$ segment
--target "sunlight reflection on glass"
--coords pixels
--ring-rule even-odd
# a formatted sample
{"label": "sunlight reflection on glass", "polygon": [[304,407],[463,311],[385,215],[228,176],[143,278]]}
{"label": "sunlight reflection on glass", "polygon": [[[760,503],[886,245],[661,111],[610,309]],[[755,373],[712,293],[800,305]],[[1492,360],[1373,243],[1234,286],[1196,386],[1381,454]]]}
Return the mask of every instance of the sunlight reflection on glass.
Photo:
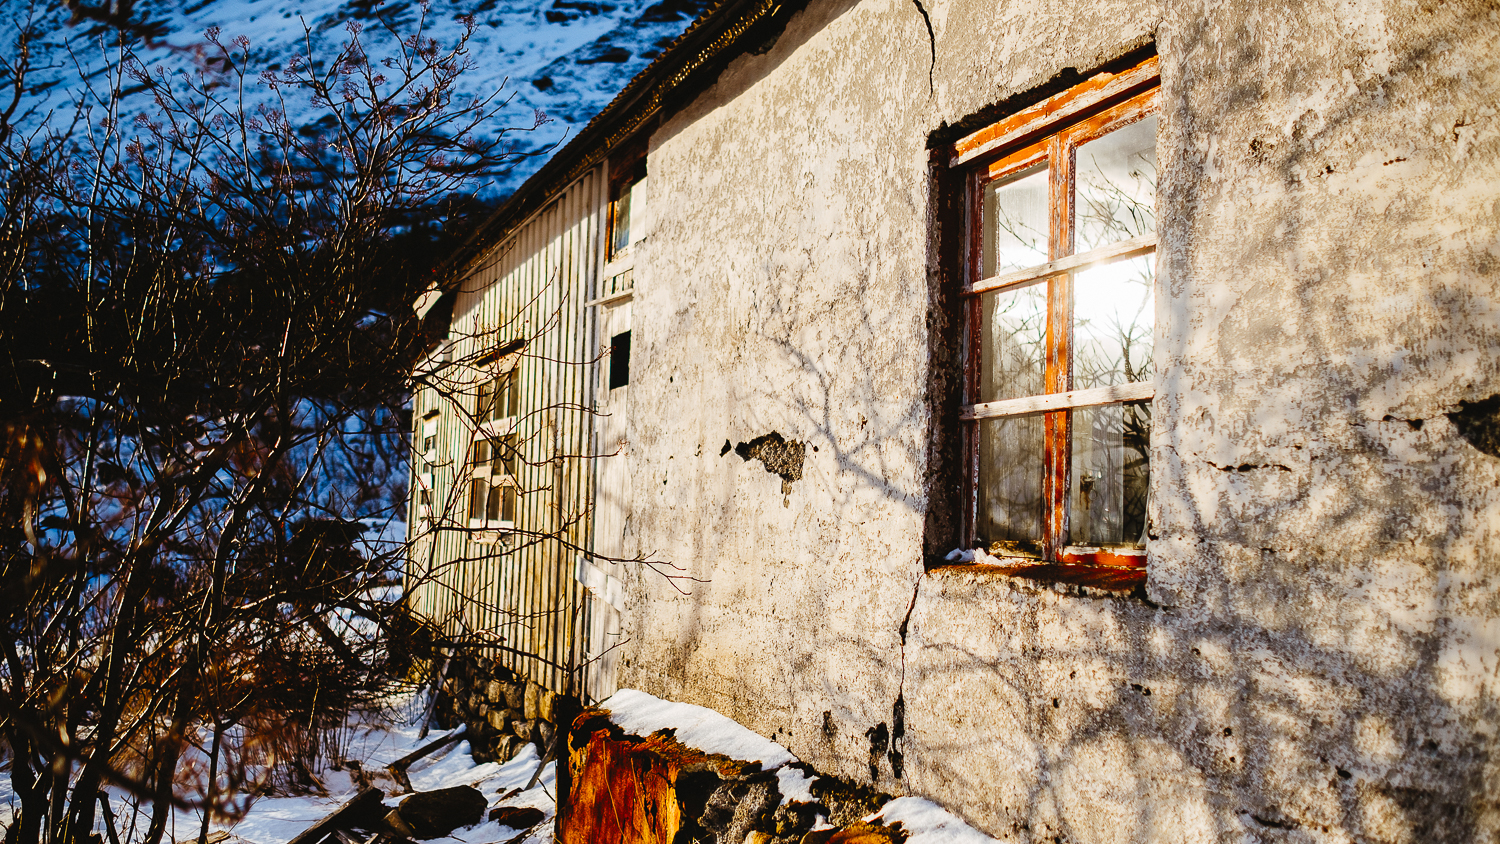
{"label": "sunlight reflection on glass", "polygon": [[1152,354],[1154,319],[1154,289],[1155,255],[1149,254],[1080,272],[1074,275],[1074,356],[1073,389],[1085,389],[1151,380],[1153,372]]}

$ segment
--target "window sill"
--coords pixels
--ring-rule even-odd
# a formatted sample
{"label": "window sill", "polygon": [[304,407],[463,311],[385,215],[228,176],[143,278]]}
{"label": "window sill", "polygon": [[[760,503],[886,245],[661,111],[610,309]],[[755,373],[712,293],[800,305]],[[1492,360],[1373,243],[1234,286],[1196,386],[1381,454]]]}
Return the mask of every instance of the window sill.
{"label": "window sill", "polygon": [[1118,566],[1059,562],[1045,562],[1012,558],[1000,558],[990,557],[988,562],[951,562],[940,565],[937,569],[1022,579],[1038,585],[1060,585],[1080,588],[1085,596],[1096,591],[1117,595],[1127,595],[1143,588],[1147,579],[1147,570],[1140,566]]}

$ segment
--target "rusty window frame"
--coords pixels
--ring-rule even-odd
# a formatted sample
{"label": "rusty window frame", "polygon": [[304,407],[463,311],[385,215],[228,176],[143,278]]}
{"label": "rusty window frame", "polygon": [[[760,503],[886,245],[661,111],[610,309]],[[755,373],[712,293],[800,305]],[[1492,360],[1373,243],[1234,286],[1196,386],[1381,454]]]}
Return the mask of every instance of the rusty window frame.
{"label": "rusty window frame", "polygon": [[[1036,572],[1078,566],[1144,569],[1145,551],[1090,550],[1069,547],[1072,412],[1078,409],[1153,399],[1154,380],[1081,390],[1072,389],[1073,274],[1078,271],[1156,252],[1156,233],[1140,235],[1080,254],[1074,254],[1075,153],[1078,146],[1146,118],[1158,110],[1159,71],[1155,55],[1118,73],[1100,73],[1082,83],[956,141],[948,151],[948,166],[962,176],[965,250],[961,290],[963,381],[959,419],[962,433],[963,489],[962,539],[964,547],[976,547],[980,498],[980,420],[1041,414],[1044,418],[1042,500],[1042,558],[1027,561]],[[982,365],[981,294],[1039,282],[1047,285],[1044,393],[978,404]],[[1029,268],[981,278],[984,186],[1040,165],[1048,169],[1048,262]]]}

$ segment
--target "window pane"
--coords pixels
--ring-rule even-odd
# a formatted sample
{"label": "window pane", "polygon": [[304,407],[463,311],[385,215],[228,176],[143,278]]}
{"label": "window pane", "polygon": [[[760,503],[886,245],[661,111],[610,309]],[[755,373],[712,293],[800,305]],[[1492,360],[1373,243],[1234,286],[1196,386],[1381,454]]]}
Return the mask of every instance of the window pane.
{"label": "window pane", "polygon": [[472,520],[483,518],[485,504],[488,488],[488,481],[480,479],[473,479],[470,484],[470,501],[468,518]]}
{"label": "window pane", "polygon": [[631,197],[630,192],[627,188],[614,203],[612,218],[612,225],[610,249],[611,256],[622,251],[630,244],[630,237]]}
{"label": "window pane", "polygon": [[500,519],[506,522],[514,522],[516,509],[516,496],[514,487],[508,485],[500,489],[503,494],[503,500]]}
{"label": "window pane", "polygon": [[1156,117],[1153,115],[1080,146],[1075,157],[1076,196],[1075,203],[1075,252],[1084,252],[1121,240],[1155,231],[1156,161],[1155,157]]}
{"label": "window pane", "polygon": [[645,216],[648,206],[648,181],[645,177],[631,186],[629,203],[629,243],[635,243],[642,239],[646,231]]}
{"label": "window pane", "polygon": [[1007,179],[990,182],[984,189],[983,267],[981,277],[990,277],[1004,272],[1036,266],[1048,262],[1048,174],[1044,165],[1029,169]]}
{"label": "window pane", "polygon": [[978,424],[980,454],[977,537],[992,553],[1015,556],[1039,557],[1041,552],[1043,500],[1042,495],[1043,465],[1044,416],[1037,414],[1032,416],[981,420]]}
{"label": "window pane", "polygon": [[499,389],[500,397],[495,418],[504,418],[516,415],[517,401],[517,370],[513,369],[499,379]]}
{"label": "window pane", "polygon": [[1045,393],[1045,351],[1047,312],[1047,283],[1042,281],[1017,288],[1012,288],[981,294],[981,348],[982,365],[978,402],[986,402]]}
{"label": "window pane", "polygon": [[489,419],[493,411],[494,391],[493,383],[488,380],[479,385],[476,420],[483,422]]}
{"label": "window pane", "polygon": [[490,486],[488,489],[488,497],[486,511],[486,520],[493,521],[500,519],[500,507],[502,496],[500,487]]}
{"label": "window pane", "polygon": [[1149,488],[1149,447],[1151,412],[1149,401],[1074,410],[1072,422],[1072,477],[1070,481],[1070,545],[1144,548],[1145,541],[1147,496]]}
{"label": "window pane", "polygon": [[1152,380],[1153,374],[1152,351],[1153,344],[1155,256],[1150,254],[1078,272],[1074,277],[1074,356],[1073,389],[1084,389]]}
{"label": "window pane", "polygon": [[474,441],[473,446],[473,463],[476,468],[484,468],[490,459],[490,446],[488,441],[482,437]]}
{"label": "window pane", "polygon": [[517,467],[517,459],[516,438],[512,436],[503,439],[496,444],[496,456],[498,467],[504,474],[512,477],[516,475]]}
{"label": "window pane", "polygon": [[629,362],[631,347],[631,332],[627,331],[613,336],[611,341],[609,389],[613,390],[628,385],[629,379]]}

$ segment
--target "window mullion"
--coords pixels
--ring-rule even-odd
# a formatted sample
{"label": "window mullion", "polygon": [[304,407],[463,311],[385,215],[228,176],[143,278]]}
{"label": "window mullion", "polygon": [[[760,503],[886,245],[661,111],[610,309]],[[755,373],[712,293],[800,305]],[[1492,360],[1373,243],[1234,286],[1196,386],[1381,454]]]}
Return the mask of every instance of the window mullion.
{"label": "window mullion", "polygon": [[[1067,497],[1071,454],[1070,443],[1071,411],[1064,410],[1046,414],[1044,456],[1044,546],[1047,559],[1057,559],[1067,540],[1068,530]],[[1049,393],[1068,392],[1072,386],[1072,273],[1061,273],[1048,280],[1046,388]],[[1049,229],[1049,260],[1057,260],[1073,252],[1073,213],[1074,171],[1071,147],[1060,134],[1050,140]]]}

